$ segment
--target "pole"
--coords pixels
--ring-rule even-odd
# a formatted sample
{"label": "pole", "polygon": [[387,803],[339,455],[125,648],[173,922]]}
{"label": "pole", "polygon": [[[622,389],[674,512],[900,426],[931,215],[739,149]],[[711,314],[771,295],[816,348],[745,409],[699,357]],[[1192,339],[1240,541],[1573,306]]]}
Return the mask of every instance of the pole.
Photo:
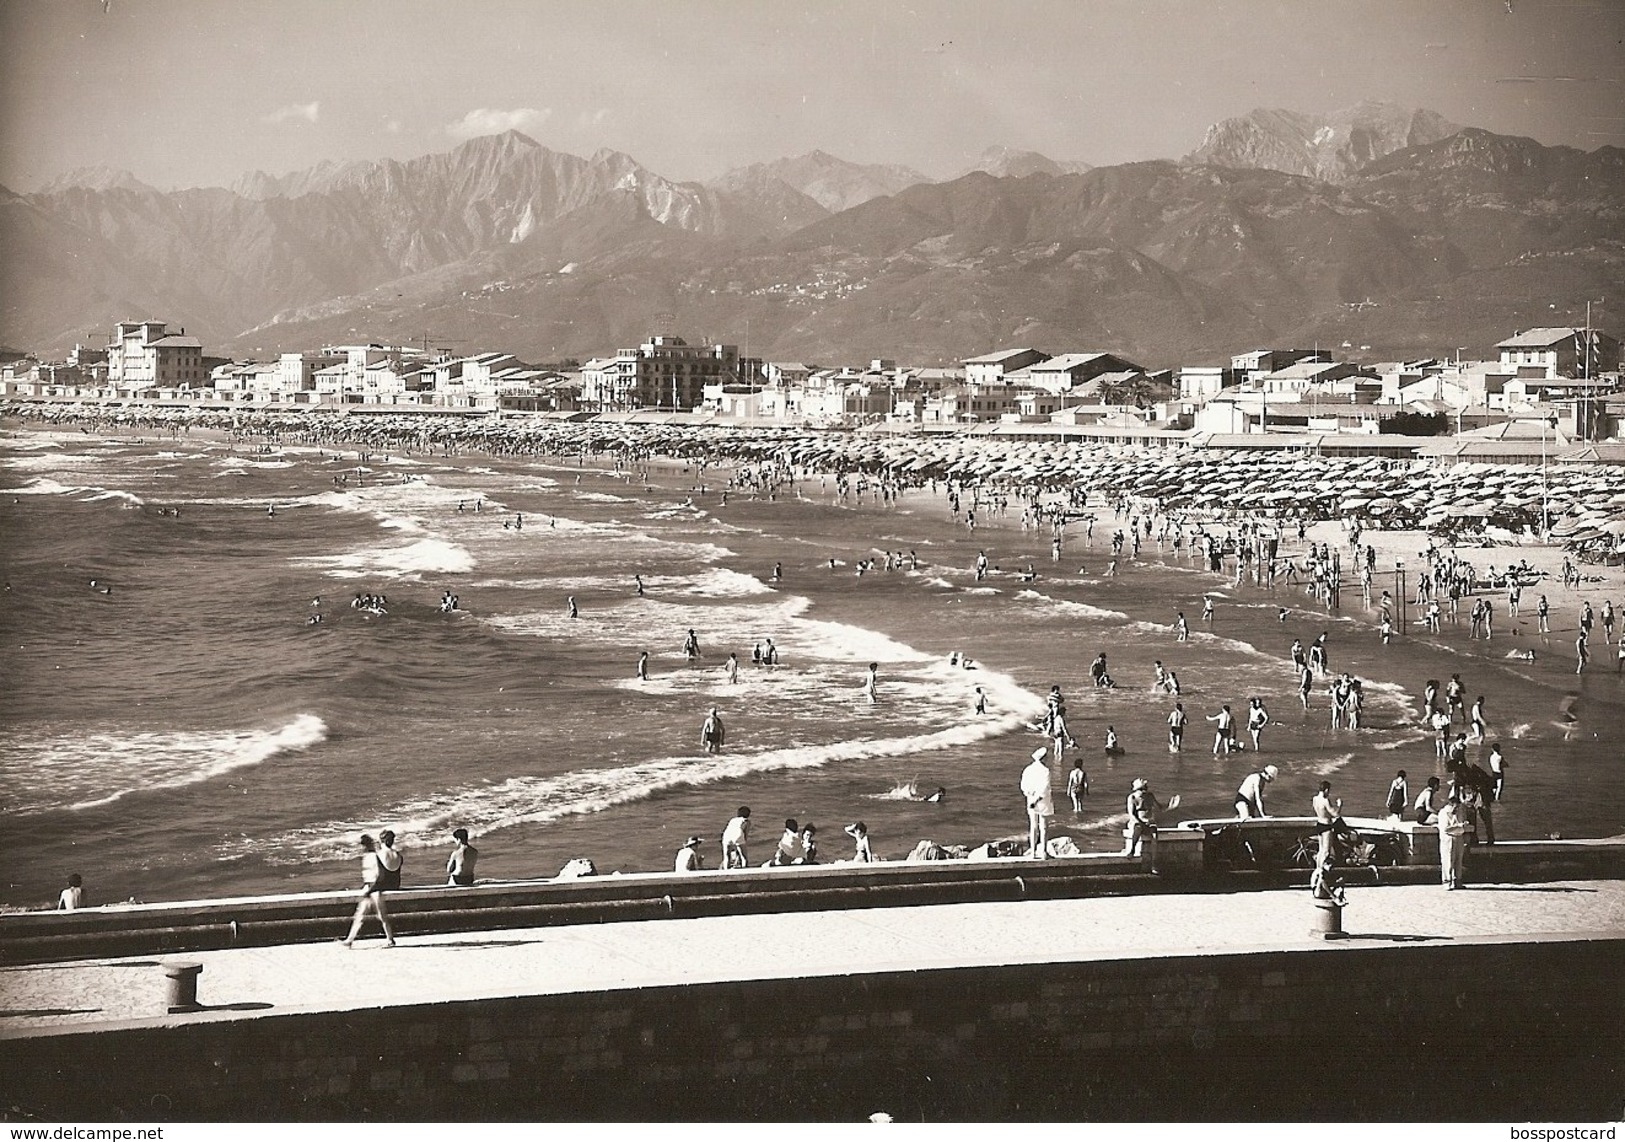
{"label": "pole", "polygon": [[1396,594],[1400,623],[1400,634],[1408,634],[1408,612],[1407,581],[1403,561],[1396,561],[1395,569],[1396,579]]}

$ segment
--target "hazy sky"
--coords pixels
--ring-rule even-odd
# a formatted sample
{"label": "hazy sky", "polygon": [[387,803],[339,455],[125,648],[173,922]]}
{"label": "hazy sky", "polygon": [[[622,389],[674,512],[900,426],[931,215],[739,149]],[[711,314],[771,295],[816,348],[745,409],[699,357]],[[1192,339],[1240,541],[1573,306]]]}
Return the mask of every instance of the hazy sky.
{"label": "hazy sky", "polygon": [[664,176],[686,180],[817,148],[860,162],[902,162],[937,177],[955,174],[992,143],[1101,164],[1188,153],[1211,122],[1261,106],[1323,112],[1369,97],[1431,108],[1460,123],[1587,148],[1625,143],[1625,0],[616,0],[108,0],[1,0],[0,185],[26,191],[73,167],[98,164],[127,169],[157,187],[227,184],[251,168],[281,173],[328,159],[408,157],[449,148],[462,138],[515,126],[553,149],[587,156],[602,146],[624,151]]}

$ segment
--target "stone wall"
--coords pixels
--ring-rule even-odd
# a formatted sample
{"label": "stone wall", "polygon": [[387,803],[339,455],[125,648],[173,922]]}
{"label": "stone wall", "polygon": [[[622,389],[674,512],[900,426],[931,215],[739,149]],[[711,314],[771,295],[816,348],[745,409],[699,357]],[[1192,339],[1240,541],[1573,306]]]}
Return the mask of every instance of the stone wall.
{"label": "stone wall", "polygon": [[45,1031],[0,1040],[7,1103],[26,1115],[72,1120],[860,1120],[879,1110],[902,1120],[1351,1120],[1445,1121],[1604,1120],[1618,1115],[1625,1086],[1625,991],[1618,984],[1622,937],[1363,943],[1314,949],[774,980],[361,1010]]}

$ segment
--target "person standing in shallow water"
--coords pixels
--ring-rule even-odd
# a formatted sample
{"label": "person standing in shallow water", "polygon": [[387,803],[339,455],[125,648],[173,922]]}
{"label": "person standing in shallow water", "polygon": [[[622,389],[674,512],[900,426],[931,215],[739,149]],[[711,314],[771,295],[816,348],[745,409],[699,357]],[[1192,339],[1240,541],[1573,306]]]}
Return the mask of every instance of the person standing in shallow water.
{"label": "person standing in shallow water", "polygon": [[725,740],[725,729],[717,708],[712,707],[702,726],[701,735],[703,747],[706,753],[714,754],[720,752]]}

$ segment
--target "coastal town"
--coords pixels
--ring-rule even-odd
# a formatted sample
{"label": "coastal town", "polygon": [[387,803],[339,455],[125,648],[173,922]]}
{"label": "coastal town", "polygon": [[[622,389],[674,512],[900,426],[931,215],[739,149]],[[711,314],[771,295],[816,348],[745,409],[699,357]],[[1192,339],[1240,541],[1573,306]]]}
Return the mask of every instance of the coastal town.
{"label": "coastal town", "polygon": [[1003,347],[945,368],[915,366],[886,358],[831,366],[749,357],[736,345],[655,333],[640,345],[580,362],[528,363],[500,350],[454,353],[435,345],[336,344],[255,361],[211,357],[200,340],[161,320],[119,321],[103,345],[80,344],[59,362],[19,355],[0,368],[4,397],[21,401],[75,402],[130,410],[195,408],[505,416],[535,412],[556,419],[847,429],[1159,447],[1191,443],[1254,448],[1313,446],[1334,454],[1490,462],[1625,463],[1625,393],[1621,393],[1620,340],[1596,327],[1545,327],[1516,331],[1477,357],[1466,346],[1418,360],[1361,363],[1324,348],[1254,348],[1219,361],[1156,368],[1107,349]]}
{"label": "coastal town", "polygon": [[8,134],[0,155],[0,794],[0,1115],[16,1137],[177,1141],[303,1128],[593,1137],[642,1121],[693,1132],[718,1123],[1080,1125],[1099,1136],[1233,1128],[1523,1140],[1615,1139],[1625,1089],[1625,322],[1625,120],[1616,111],[1625,4],[1544,0],[1019,0],[865,0],[861,3],[0,0]]}

